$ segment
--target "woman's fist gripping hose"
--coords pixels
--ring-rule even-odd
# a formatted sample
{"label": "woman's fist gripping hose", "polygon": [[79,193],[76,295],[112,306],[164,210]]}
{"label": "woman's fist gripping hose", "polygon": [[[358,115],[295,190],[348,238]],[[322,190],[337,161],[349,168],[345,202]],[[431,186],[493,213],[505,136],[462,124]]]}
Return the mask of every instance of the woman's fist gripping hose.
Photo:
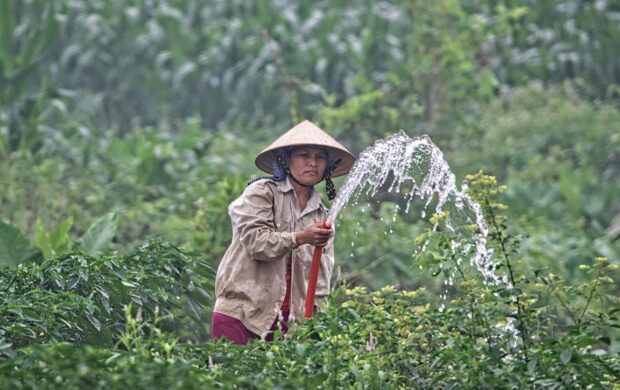
{"label": "woman's fist gripping hose", "polygon": [[295,233],[295,238],[298,246],[306,244],[312,245],[316,247],[322,247],[326,246],[328,241],[333,234],[333,230],[331,226],[326,222],[321,222],[317,223],[314,223],[304,230]]}

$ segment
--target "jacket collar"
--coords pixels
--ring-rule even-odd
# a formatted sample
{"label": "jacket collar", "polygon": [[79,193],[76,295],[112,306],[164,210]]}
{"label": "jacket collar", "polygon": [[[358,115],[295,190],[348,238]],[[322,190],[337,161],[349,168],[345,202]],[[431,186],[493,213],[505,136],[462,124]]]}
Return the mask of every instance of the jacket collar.
{"label": "jacket collar", "polygon": [[[305,210],[302,211],[300,217],[301,217],[318,209],[324,210],[324,207],[318,194],[316,190],[312,187],[311,193],[306,206]],[[281,182],[278,182],[278,188],[282,193],[286,193],[292,191],[294,192],[294,188],[291,182],[291,178],[287,176],[285,180]]]}

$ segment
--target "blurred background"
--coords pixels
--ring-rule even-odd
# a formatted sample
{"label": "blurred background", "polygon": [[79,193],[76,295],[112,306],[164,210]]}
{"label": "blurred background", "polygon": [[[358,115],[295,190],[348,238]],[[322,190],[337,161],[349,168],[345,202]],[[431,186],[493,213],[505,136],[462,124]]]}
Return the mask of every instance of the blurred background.
{"label": "blurred background", "polygon": [[[509,187],[503,196],[514,227],[523,237],[517,258],[533,268],[546,269],[570,278],[580,278],[579,265],[601,255],[617,262],[620,250],[620,0],[449,0],[341,1],[57,0],[0,0],[0,230],[4,235],[0,263],[14,265],[39,253],[48,258],[79,245],[97,254],[109,249],[125,254],[150,238],[160,237],[204,257],[216,268],[231,236],[226,206],[243,191],[247,180],[261,173],[252,164],[257,153],[296,122],[306,118],[315,122],[357,154],[377,140],[402,129],[411,136],[426,134],[439,146],[459,181],[481,169]],[[374,288],[389,284],[411,288],[433,283],[418,275],[411,256],[414,238],[427,224],[417,211],[397,218],[388,231],[382,219],[393,214],[398,201],[380,193],[381,201],[362,211],[363,204],[345,209],[337,226],[337,277]]]}

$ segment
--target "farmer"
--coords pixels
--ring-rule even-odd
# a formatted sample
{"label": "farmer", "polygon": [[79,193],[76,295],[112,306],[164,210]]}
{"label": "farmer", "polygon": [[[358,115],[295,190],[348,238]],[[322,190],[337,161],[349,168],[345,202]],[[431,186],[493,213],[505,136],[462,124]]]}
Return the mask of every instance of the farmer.
{"label": "farmer", "polygon": [[327,218],[327,210],[322,203],[314,186],[325,179],[328,198],[332,200],[336,194],[331,178],[347,174],[356,159],[348,150],[310,121],[303,121],[284,134],[259,154],[254,162],[258,168],[273,175],[252,180],[241,196],[228,206],[233,229],[232,241],[219,266],[216,279],[216,300],[213,312],[212,338],[224,337],[238,344],[246,344],[250,339],[259,338],[272,341],[276,328],[286,333],[288,320],[302,319],[313,248],[317,246],[323,248],[316,294],[318,301],[327,297],[334,262],[333,249],[333,228],[321,225]]}

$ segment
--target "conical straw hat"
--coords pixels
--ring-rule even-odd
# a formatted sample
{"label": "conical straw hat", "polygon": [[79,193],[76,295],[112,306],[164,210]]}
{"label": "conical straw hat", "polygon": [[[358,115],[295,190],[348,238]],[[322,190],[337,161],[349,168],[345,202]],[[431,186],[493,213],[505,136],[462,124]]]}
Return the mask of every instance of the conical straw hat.
{"label": "conical straw hat", "polygon": [[263,171],[272,174],[272,163],[275,157],[272,152],[275,150],[294,146],[309,145],[322,147],[329,149],[330,159],[330,163],[342,158],[342,160],[332,174],[332,178],[348,173],[355,162],[355,157],[341,144],[310,121],[305,120],[289,130],[281,136],[258,155],[255,161],[256,166]]}

